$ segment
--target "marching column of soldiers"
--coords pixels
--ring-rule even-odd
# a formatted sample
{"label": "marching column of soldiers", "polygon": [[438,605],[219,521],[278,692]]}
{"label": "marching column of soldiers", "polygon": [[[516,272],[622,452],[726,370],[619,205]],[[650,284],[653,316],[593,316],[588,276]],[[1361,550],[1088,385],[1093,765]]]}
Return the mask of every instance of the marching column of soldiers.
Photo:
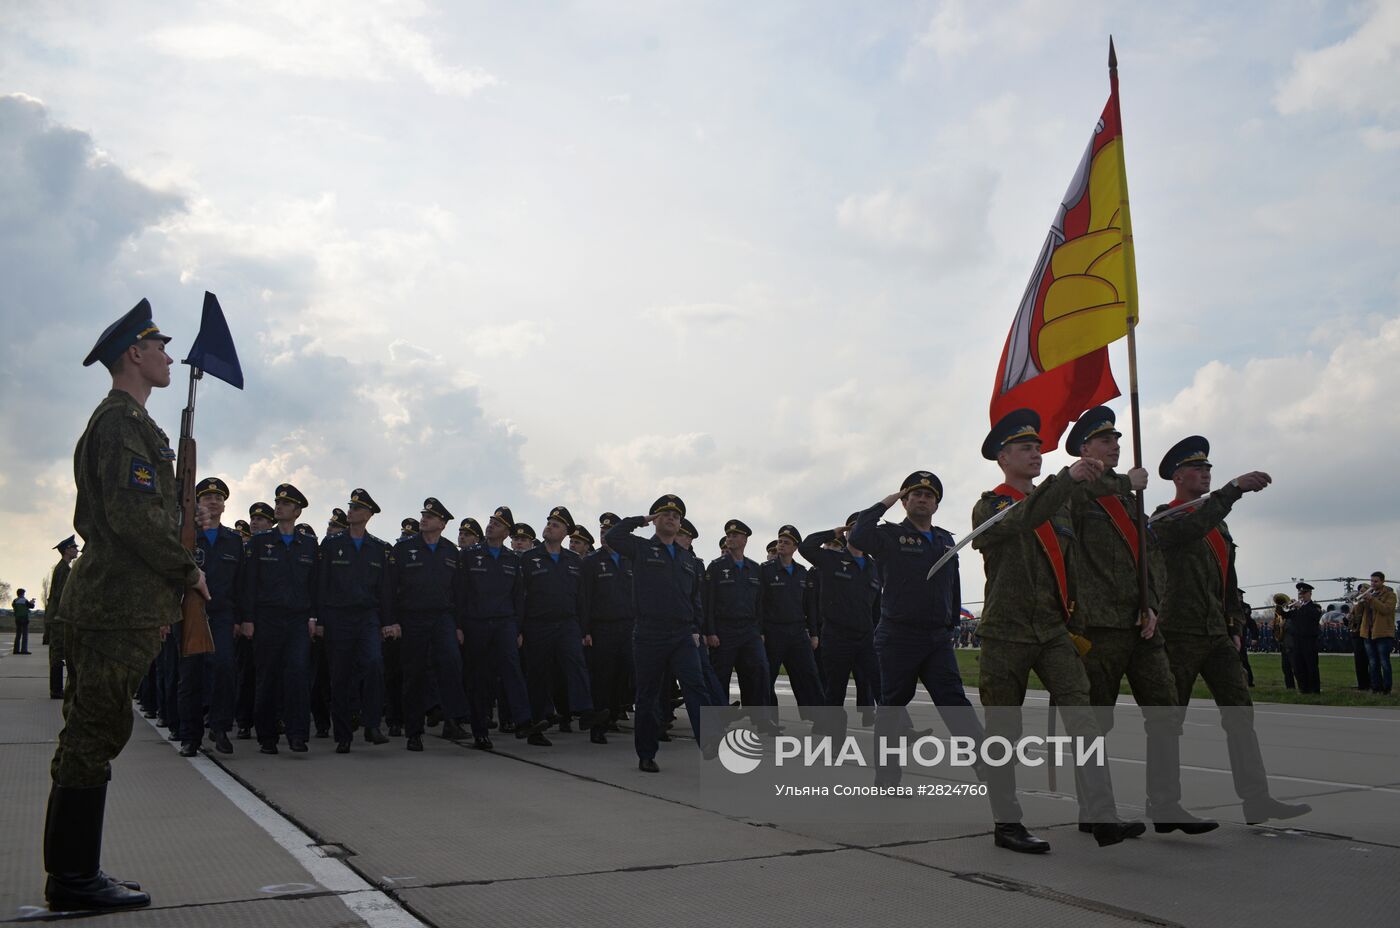
{"label": "marching column of soldiers", "polygon": [[[143,409],[150,390],[170,383],[165,342],[144,301],[105,332],[87,359],[108,366],[114,383],[78,445],[75,526],[88,548],[68,573],[75,539],[65,539],[55,577],[56,627],[68,671],[45,849],[50,904],[80,908],[146,905],[150,896],[96,868],[108,765],[130,735],[130,711],[115,704],[137,690],[191,755],[209,731],[215,751],[232,753],[231,729],[267,754],[307,752],[312,728],[347,753],[358,728],[371,746],[404,734],[407,749],[421,752],[425,726],[440,720],[443,735],[491,751],[493,729],[545,748],[546,730],[578,720],[598,745],[632,712],[639,770],[654,773],[671,711],[683,705],[699,750],[713,758],[722,732],[701,731],[701,707],[726,706],[722,719],[746,713],[760,731],[777,732],[776,679],[783,668],[799,708],[843,704],[851,676],[875,708],[876,733],[912,731],[906,708],[922,682],[953,734],[1019,736],[1019,714],[1033,672],[1043,681],[1072,735],[1094,737],[1112,727],[1112,709],[1125,676],[1146,716],[1149,815],[1157,832],[1207,833],[1217,825],[1182,808],[1177,745],[1185,706],[1200,677],[1222,711],[1235,785],[1248,822],[1292,818],[1310,810],[1270,797],[1238,651],[1239,605],[1234,542],[1224,519],[1245,494],[1268,488],[1268,474],[1247,472],[1212,493],[1208,441],[1188,436],[1165,453],[1157,473],[1175,487],[1175,500],[1159,509],[1140,548],[1134,494],[1148,484],[1145,469],[1117,473],[1119,432],[1111,408],[1083,413],[1065,442],[1074,463],[1043,479],[1038,415],[1018,409],[994,425],[981,448],[1003,479],[973,505],[971,543],[985,561],[980,690],[987,730],[971,710],[954,654],[962,601],[954,536],[932,522],[943,501],[942,481],[929,470],[914,471],[886,498],[809,537],[784,524],[761,565],[744,555],[752,530],[739,518],[725,521],[720,556],[706,565],[692,547],[699,536],[679,496],[662,494],[643,516],[601,515],[598,540],[561,505],[549,510],[541,536],[502,505],[484,523],[462,518],[455,544],[442,536],[455,516],[432,496],[391,545],[366,531],[379,506],[365,489],[355,489],[321,541],[302,519],[309,500],[286,482],[232,531],[221,524],[229,487],[215,476],[197,484],[202,527],[193,554],[179,546],[170,442]],[[1107,766],[1077,770],[1081,827],[1105,847],[1143,833],[1144,823],[1120,821]],[[990,796],[996,846],[1030,854],[1050,849],[1023,825],[1013,766],[977,766]],[[215,653],[181,658],[170,630],[184,589],[206,598]],[[1145,558],[1150,579],[1145,610],[1138,608],[1138,571]],[[898,782],[900,770],[881,767],[876,782]],[[728,708],[731,677],[738,671],[740,700]],[[905,517],[883,520],[897,501]],[[95,814],[98,828],[74,825]]]}

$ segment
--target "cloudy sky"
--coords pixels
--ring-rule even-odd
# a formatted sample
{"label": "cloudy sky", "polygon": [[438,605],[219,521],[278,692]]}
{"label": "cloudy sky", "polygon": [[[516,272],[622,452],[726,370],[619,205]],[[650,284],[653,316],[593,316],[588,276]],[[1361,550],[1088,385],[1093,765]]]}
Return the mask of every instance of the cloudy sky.
{"label": "cloudy sky", "polygon": [[[207,288],[220,296],[244,362],[246,391],[207,381],[199,408],[201,472],[222,475],[234,490],[230,520],[286,479],[309,495],[314,526],[362,485],[387,509],[370,527],[385,536],[429,494],[478,519],[502,502],[536,526],[556,503],[591,521],[602,509],[639,513],[663,490],[683,494],[709,553],[724,518],[743,517],[765,542],[783,521],[814,531],[889,493],[911,469],[933,468],[948,488],[939,522],[961,534],[976,496],[1001,478],[978,454],[1000,348],[1044,235],[1107,95],[1106,36],[1117,38],[1141,300],[1140,361],[1147,460],[1193,431],[1212,437],[1219,477],[1265,468],[1277,483],[1240,504],[1232,520],[1245,585],[1400,569],[1400,521],[1392,472],[1400,454],[1400,171],[1400,4],[1384,3],[1183,4],[708,2],[530,4],[240,0],[98,3],[11,0],[0,7],[0,304],[11,360],[0,372],[6,452],[0,465],[0,579],[37,590],[71,524],[71,450],[107,380],[79,363],[100,330],[144,295],[183,358]],[[185,390],[180,376],[150,407],[173,435]],[[981,559],[962,560],[966,599],[981,600]],[[1148,500],[1170,499],[1171,487],[1154,482]],[[1114,369],[1126,389],[1126,360],[1116,347]]]}

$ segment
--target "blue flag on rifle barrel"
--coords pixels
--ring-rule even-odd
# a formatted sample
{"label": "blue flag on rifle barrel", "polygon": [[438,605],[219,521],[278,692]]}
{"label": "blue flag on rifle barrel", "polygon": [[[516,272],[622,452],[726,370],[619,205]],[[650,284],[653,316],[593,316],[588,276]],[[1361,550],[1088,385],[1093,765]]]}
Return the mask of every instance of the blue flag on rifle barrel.
{"label": "blue flag on rifle barrel", "polygon": [[200,330],[186,358],[182,362],[224,381],[239,389],[244,387],[243,374],[230,331],[217,298],[213,293],[206,291],[204,300]]}

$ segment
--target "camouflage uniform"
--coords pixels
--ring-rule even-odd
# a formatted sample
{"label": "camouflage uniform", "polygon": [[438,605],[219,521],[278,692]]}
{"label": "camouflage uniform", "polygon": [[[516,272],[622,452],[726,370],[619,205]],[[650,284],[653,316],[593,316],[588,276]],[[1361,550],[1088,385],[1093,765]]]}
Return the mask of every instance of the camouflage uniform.
{"label": "camouflage uniform", "polygon": [[[1200,500],[1200,505],[1191,512],[1156,521],[1152,530],[1161,548],[1166,569],[1166,586],[1159,627],[1166,640],[1166,650],[1181,707],[1187,706],[1197,677],[1203,678],[1218,707],[1234,707],[1222,714],[1236,793],[1244,800],[1269,798],[1263,762],[1253,724],[1252,701],[1233,636],[1239,634],[1236,618],[1235,548],[1224,519],[1243,492],[1233,482]],[[1220,565],[1206,538],[1212,528],[1221,531],[1228,554],[1224,585]]]}
{"label": "camouflage uniform", "polygon": [[[1092,644],[1084,659],[1092,704],[1101,729],[1107,735],[1114,727],[1114,710],[1123,678],[1126,674],[1135,700],[1143,709],[1147,739],[1147,785],[1149,810],[1168,802],[1175,791],[1171,784],[1179,770],[1179,721],[1172,709],[1178,700],[1162,633],[1143,639],[1139,627],[1138,562],[1112,517],[1098,499],[1085,494],[1072,501],[1077,583],[1076,618],[1084,624],[1084,637]],[[1147,608],[1160,612],[1165,568],[1159,548],[1150,534],[1147,546],[1148,570]],[[1116,493],[1116,497],[1130,520],[1136,516],[1136,499],[1131,493]],[[1117,480],[1118,475],[1106,470],[1105,478]],[[1081,802],[1081,820],[1088,812]]]}
{"label": "camouflage uniform", "polygon": [[63,592],[72,567],[66,560],[60,559],[59,563],[54,567],[50,582],[48,599],[45,604],[45,622],[43,642],[49,646],[50,686],[51,697],[61,698],[63,690],[63,670],[64,656],[62,622],[60,611]]}
{"label": "camouflage uniform", "polygon": [[74,565],[63,590],[64,648],[71,672],[63,707],[64,723],[50,769],[55,783],[64,787],[94,787],[109,780],[109,764],[129,740],[132,726],[131,696],[160,647],[159,627],[178,622],[181,591],[198,582],[199,572],[191,554],[180,545],[176,523],[177,506],[172,451],[167,437],[130,394],[113,389],[93,414],[75,452],[74,467],[77,496],[74,525],[85,542],[85,553]]}
{"label": "camouflage uniform", "polygon": [[[979,686],[983,707],[1021,707],[1031,670],[1040,677],[1064,716],[1069,735],[1093,740],[1101,734],[1097,721],[1087,708],[1090,704],[1090,686],[1064,614],[1058,583],[1034,530],[1043,522],[1051,522],[1064,559],[1073,616],[1074,565],[1073,530],[1068,503],[1085,492],[1064,470],[1044,480],[1004,518],[971,542],[985,559],[986,593],[979,634],[982,639]],[[1116,822],[1117,814],[1106,767],[1085,767],[1083,797],[1090,822]],[[1020,822],[1022,812],[1015,794],[1015,765],[991,768],[987,775],[994,817],[998,823]],[[987,709],[987,736],[1001,735],[1014,743],[1021,735],[1020,713]],[[989,490],[975,505],[971,519],[974,528],[1012,503],[1012,499]],[[1126,491],[1126,478],[1099,479],[1086,488],[1094,496]]]}

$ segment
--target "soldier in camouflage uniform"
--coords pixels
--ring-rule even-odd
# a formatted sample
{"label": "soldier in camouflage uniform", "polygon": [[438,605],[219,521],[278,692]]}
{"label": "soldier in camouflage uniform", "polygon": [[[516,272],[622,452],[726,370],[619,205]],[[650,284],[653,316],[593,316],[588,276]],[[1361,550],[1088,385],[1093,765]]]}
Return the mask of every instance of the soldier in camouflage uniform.
{"label": "soldier in camouflage uniform", "polygon": [[[1236,792],[1243,800],[1245,820],[1252,825],[1270,819],[1294,818],[1311,810],[1307,804],[1290,805],[1271,798],[1253,719],[1252,701],[1239,658],[1239,633],[1236,622],[1235,546],[1223,519],[1245,492],[1259,492],[1271,483],[1271,476],[1262,472],[1247,472],[1212,494],[1208,440],[1192,435],[1169,449],[1159,466],[1159,476],[1175,483],[1176,500],[1158,508],[1158,513],[1182,506],[1175,514],[1155,520],[1152,527],[1163,553],[1167,582],[1160,622],[1181,708],[1187,706],[1197,677],[1203,678],[1218,707],[1228,707],[1221,713]],[[1179,771],[1171,778],[1179,800]]]}
{"label": "soldier in camouflage uniform", "polygon": [[[1102,734],[1091,710],[1089,683],[1068,623],[1074,614],[1072,525],[1068,505],[1076,495],[1130,492],[1129,478],[1102,479],[1103,466],[1084,458],[1034,487],[1032,481],[1041,471],[1039,415],[1023,408],[1009,413],[993,427],[982,448],[983,457],[998,462],[1007,481],[983,495],[973,509],[973,529],[1005,510],[1010,510],[971,542],[985,557],[986,591],[981,626],[980,700],[987,709],[987,736],[1004,736],[1014,745],[1021,736],[1020,713],[995,707],[1022,706],[1030,673],[1034,669],[1063,713],[1068,733],[1089,742]],[[1015,794],[1015,766],[1009,763],[985,772],[996,825],[994,837],[997,846],[1029,854],[1049,851],[1049,843],[1031,834],[1021,823],[1021,808]],[[1144,833],[1142,822],[1119,822],[1106,767],[1085,766],[1082,772],[1084,798],[1093,834],[1101,847]]]}
{"label": "soldier in camouflage uniform", "polygon": [[49,592],[45,605],[45,621],[43,641],[49,648],[50,682],[50,698],[62,700],[64,687],[64,654],[60,612],[63,592],[71,570],[72,561],[77,557],[79,551],[75,536],[70,536],[54,547],[60,552],[61,560],[54,567],[50,581]]}
{"label": "soldier in camouflage uniform", "polygon": [[147,414],[145,404],[152,389],[169,386],[171,359],[163,347],[168,340],[151,320],[150,304],[144,300],[105,331],[84,362],[85,367],[99,360],[112,372],[112,390],[96,409],[78,443],[74,459],[76,494],[74,525],[86,544],[86,554],[74,567],[62,591],[64,647],[70,675],[63,708],[64,724],[51,765],[52,786],[46,818],[44,856],[48,876],[45,892],[51,910],[145,906],[151,899],[135,885],[109,879],[99,868],[109,765],[125,745],[132,731],[131,696],[160,647],[161,630],[178,621],[181,593],[190,587],[208,599],[204,576],[178,538],[176,487],[168,438]]}
{"label": "soldier in camouflage uniform", "polygon": [[[1114,709],[1122,680],[1126,675],[1134,698],[1143,711],[1146,734],[1147,809],[1157,832],[1206,833],[1219,824],[1192,816],[1178,805],[1179,738],[1181,731],[1175,710],[1177,695],[1165,649],[1164,636],[1156,633],[1165,573],[1160,550],[1149,535],[1146,553],[1149,563],[1146,612],[1139,615],[1137,505],[1135,495],[1115,494],[1094,498],[1080,495],[1070,504],[1074,523],[1077,584],[1076,616],[1091,647],[1084,657],[1092,704],[1105,735],[1114,727]],[[1096,460],[1105,465],[1105,477],[1112,479],[1120,454],[1115,412],[1102,405],[1083,413],[1065,441],[1068,455]],[[1075,770],[1080,801],[1081,831],[1091,832],[1079,769]],[[1135,487],[1147,483],[1147,471],[1137,467],[1127,472]]]}

